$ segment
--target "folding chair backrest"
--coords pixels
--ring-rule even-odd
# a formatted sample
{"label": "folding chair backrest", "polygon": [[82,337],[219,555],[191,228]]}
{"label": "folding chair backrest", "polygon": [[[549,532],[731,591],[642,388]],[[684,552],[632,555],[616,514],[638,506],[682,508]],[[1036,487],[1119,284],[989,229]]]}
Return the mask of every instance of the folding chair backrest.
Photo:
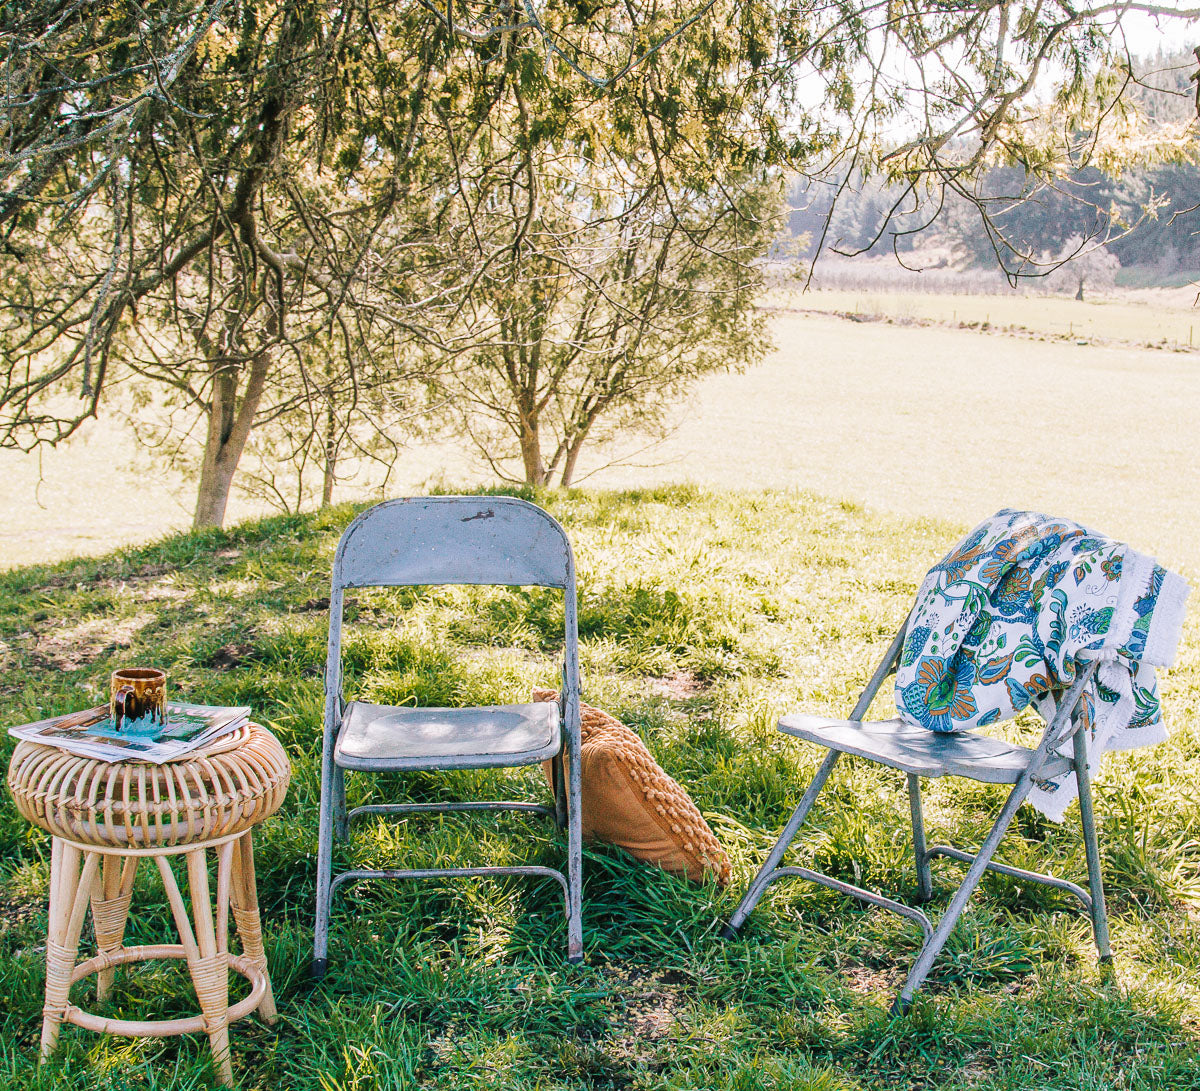
{"label": "folding chair backrest", "polygon": [[443,496],[385,501],[360,514],[342,534],[333,563],[326,676],[326,703],[335,702],[341,691],[340,652],[344,588],[460,584],[552,587],[564,590],[564,696],[574,716],[579,694],[575,574],[573,554],[564,529],[552,516],[534,504],[512,497]]}
{"label": "folding chair backrest", "polygon": [[513,497],[463,497],[454,496],[395,500],[382,503],[361,514],[343,533],[333,565],[333,587],[469,584],[522,586],[531,585],[574,589],[574,568],[570,545],[562,528],[548,513],[528,502]]}

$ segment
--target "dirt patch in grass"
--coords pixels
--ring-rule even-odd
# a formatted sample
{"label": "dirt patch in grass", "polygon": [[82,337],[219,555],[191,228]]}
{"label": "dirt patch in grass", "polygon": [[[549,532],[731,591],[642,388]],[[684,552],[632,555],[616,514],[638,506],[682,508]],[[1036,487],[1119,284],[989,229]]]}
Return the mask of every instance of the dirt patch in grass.
{"label": "dirt patch in grass", "polygon": [[49,668],[59,671],[73,671],[90,664],[102,655],[118,648],[130,647],[138,633],[155,619],[151,613],[140,613],[131,617],[118,620],[96,619],[82,622],[67,628],[50,628],[38,634],[37,641],[30,654],[32,665],[41,668]]}
{"label": "dirt patch in grass", "polygon": [[222,645],[207,659],[206,666],[218,670],[226,670],[240,666],[256,657],[253,645],[243,642],[233,642]]}
{"label": "dirt patch in grass", "polygon": [[838,968],[838,976],[849,990],[859,995],[870,996],[883,994],[890,996],[899,991],[906,974],[899,969],[892,967],[870,967],[862,965],[844,965]]}
{"label": "dirt patch in grass", "polygon": [[648,679],[649,687],[654,694],[674,700],[684,701],[696,696],[706,688],[705,683],[698,679],[691,670],[683,670],[661,677]]}
{"label": "dirt patch in grass", "polygon": [[693,985],[690,978],[676,971],[647,971],[623,967],[613,969],[615,1011],[610,1025],[613,1039],[605,1051],[620,1063],[645,1062],[651,1059],[657,1047],[673,1038]]}
{"label": "dirt patch in grass", "polygon": [[23,896],[13,896],[0,893],[0,933],[15,930],[33,922],[44,906],[43,898],[31,895]]}

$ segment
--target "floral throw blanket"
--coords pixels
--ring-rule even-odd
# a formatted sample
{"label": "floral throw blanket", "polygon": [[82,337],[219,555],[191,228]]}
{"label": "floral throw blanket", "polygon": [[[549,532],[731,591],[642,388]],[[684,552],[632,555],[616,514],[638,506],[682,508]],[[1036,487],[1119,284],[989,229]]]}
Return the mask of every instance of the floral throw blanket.
{"label": "floral throw blanket", "polygon": [[[1175,658],[1189,587],[1183,579],[1125,545],[1073,523],[1037,513],[1003,510],[976,528],[925,576],[911,614],[895,685],[897,708],[906,722],[945,732],[981,727],[1012,716],[1030,704],[1048,722],[1082,665],[1097,659],[1101,662],[1076,711],[1090,735],[1089,767],[1094,768],[1103,752],[1157,743],[1166,737],[1153,668],[1170,665]],[[1073,774],[1036,781],[1029,801],[1057,821],[1077,792]]]}

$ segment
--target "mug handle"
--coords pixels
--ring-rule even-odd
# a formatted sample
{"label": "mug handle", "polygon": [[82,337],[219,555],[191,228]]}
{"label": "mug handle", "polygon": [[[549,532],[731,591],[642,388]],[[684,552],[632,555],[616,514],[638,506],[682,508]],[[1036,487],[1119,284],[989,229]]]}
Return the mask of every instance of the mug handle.
{"label": "mug handle", "polygon": [[116,731],[121,731],[126,714],[126,706],[129,699],[134,696],[134,689],[130,686],[123,686],[112,694],[114,727]]}

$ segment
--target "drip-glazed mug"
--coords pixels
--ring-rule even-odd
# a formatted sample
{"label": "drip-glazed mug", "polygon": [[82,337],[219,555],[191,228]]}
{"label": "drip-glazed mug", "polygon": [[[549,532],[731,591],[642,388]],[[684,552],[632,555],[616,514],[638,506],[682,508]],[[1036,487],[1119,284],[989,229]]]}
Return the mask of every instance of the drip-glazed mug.
{"label": "drip-glazed mug", "polygon": [[143,730],[157,731],[166,721],[166,672],[156,668],[125,668],[113,672],[111,683],[110,713],[116,731],[129,730],[135,722],[142,721]]}

